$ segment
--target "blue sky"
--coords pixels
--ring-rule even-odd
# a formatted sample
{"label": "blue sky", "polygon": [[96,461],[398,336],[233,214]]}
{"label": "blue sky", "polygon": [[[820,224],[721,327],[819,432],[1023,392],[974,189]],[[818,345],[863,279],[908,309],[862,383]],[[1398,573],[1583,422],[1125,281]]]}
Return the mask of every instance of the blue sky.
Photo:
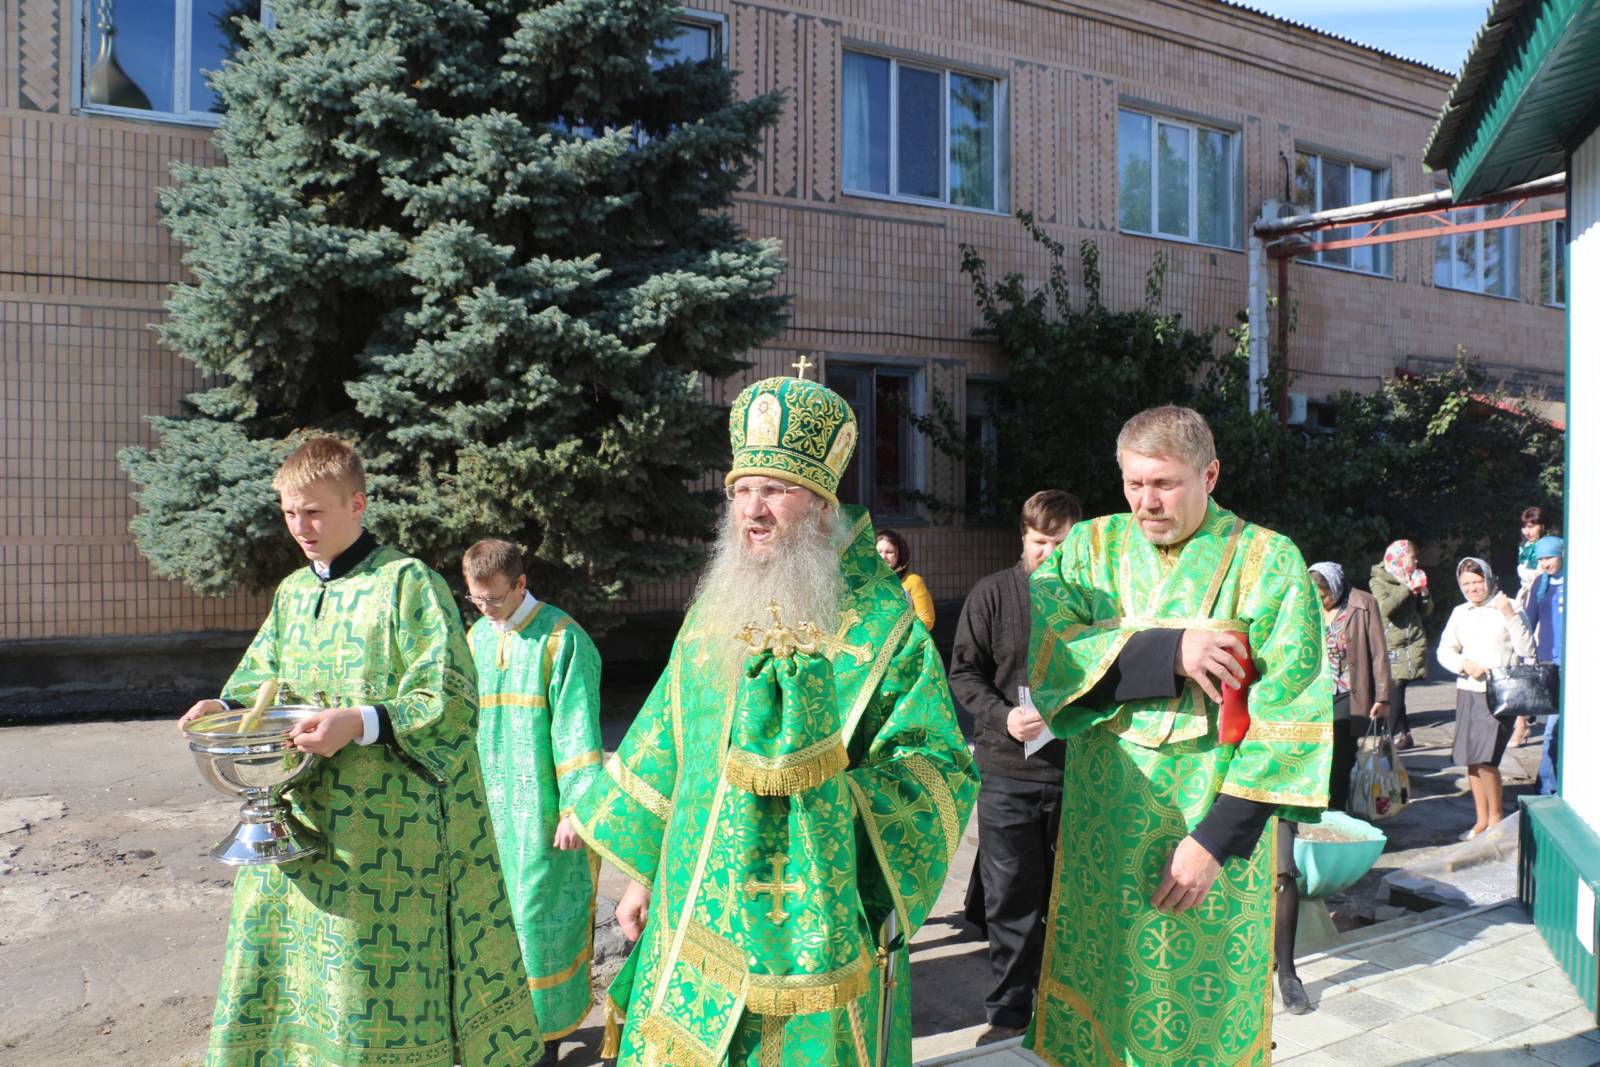
{"label": "blue sky", "polygon": [[1489,6],[1488,0],[1242,0],[1246,5],[1449,71],[1458,72],[1477,32],[1485,20]]}

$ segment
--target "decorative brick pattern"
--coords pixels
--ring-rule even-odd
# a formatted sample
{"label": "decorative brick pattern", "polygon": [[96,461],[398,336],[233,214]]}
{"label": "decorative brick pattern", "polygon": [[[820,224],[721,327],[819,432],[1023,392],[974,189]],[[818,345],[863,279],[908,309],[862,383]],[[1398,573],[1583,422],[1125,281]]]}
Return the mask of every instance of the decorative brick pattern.
{"label": "decorative brick pattern", "polygon": [[[724,405],[754,376],[789,372],[795,358],[908,361],[964,412],[968,377],[1006,374],[999,352],[971,334],[979,322],[968,281],[959,273],[959,244],[974,246],[996,276],[1014,270],[1042,283],[1046,260],[1013,220],[1002,215],[850,196],[839,189],[841,51],[854,46],[1008,78],[1012,208],[1031,210],[1068,249],[1073,298],[1083,298],[1076,248],[1086,238],[1099,244],[1105,302],[1118,309],[1138,303],[1154,255],[1166,254],[1164,305],[1196,328],[1229,326],[1248,298],[1244,253],[1119,233],[1117,195],[1117,110],[1121,101],[1241,131],[1244,216],[1283,190],[1283,162],[1300,145],[1389,167],[1397,197],[1433,187],[1416,163],[1450,78],[1210,0],[1117,0],[1071,7],[1011,0],[703,0],[691,6],[727,17],[726,54],[741,95],[782,90],[787,103],[732,211],[751,235],[780,239],[788,266],[779,288],[792,299],[790,324],[736,381],[706,383],[707,398]],[[184,277],[179,250],[157,222],[155,199],[173,161],[209,161],[208,131],[62,112],[73,44],[67,0],[0,0],[5,65],[0,110],[0,639],[254,627],[264,611],[259,598],[202,599],[150,573],[125,528],[133,506],[114,452],[149,439],[145,416],[172,412],[199,383],[193,368],[157,345],[152,332],[170,285]],[[1565,349],[1563,315],[1540,305],[1537,230],[1522,231],[1522,298],[1511,301],[1432,288],[1432,243],[1395,244],[1393,279],[1293,264],[1288,297],[1299,322],[1288,352],[1296,388],[1316,399],[1345,388],[1370,388],[1397,368],[1452,357],[1459,343],[1510,373],[1562,375]],[[976,579],[1016,559],[1015,530],[907,525],[919,569],[939,599],[960,598]],[[938,455],[928,455],[922,484],[941,498],[959,496],[963,472]],[[692,587],[687,582],[637,592],[636,609],[678,610]]]}
{"label": "decorative brick pattern", "polygon": [[70,51],[61,47],[60,32],[61,0],[19,0],[16,51],[20,102],[24,108],[41,111],[57,111],[59,99],[58,82],[62,65],[70,63]]}

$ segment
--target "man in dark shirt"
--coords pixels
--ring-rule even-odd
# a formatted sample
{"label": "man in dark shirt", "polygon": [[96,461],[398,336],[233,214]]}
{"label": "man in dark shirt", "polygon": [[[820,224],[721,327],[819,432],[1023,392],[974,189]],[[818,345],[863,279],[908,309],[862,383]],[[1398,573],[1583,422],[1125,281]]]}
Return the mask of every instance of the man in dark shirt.
{"label": "man in dark shirt", "polygon": [[980,1039],[981,1044],[1019,1034],[1031,1017],[1041,961],[1044,916],[1048,905],[1061,805],[1063,743],[1053,739],[1029,757],[1024,746],[1045,734],[1044,722],[1019,693],[1026,686],[1030,623],[1028,578],[1082,516],[1081,505],[1071,493],[1049,489],[1030,496],[1021,513],[1022,557],[1016,565],[982,579],[968,595],[959,619],[949,671],[951,690],[974,720],[975,755],[982,775],[977,810],[981,846],[968,905],[986,925],[995,984],[984,1001],[990,1029]]}

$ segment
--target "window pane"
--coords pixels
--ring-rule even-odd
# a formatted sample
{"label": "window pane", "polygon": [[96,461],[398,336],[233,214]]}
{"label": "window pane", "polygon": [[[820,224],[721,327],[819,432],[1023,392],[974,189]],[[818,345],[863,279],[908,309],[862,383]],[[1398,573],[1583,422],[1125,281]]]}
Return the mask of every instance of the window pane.
{"label": "window pane", "polygon": [[[1319,208],[1317,185],[1318,157],[1307,153],[1297,152],[1295,156],[1291,196],[1296,214],[1315,212]],[[1298,257],[1303,261],[1320,261],[1322,255],[1317,252],[1309,252]]]}
{"label": "window pane", "polygon": [[[1351,203],[1356,204],[1368,203],[1376,199],[1374,181],[1375,175],[1373,171],[1365,167],[1355,166],[1351,168]],[[1348,250],[1351,254],[1351,265],[1356,269],[1370,272],[1376,270],[1375,246],[1365,246]]]}
{"label": "window pane", "polygon": [[245,41],[238,20],[260,21],[260,0],[193,0],[191,11],[191,32],[189,86],[189,110],[195,112],[218,111],[220,101],[209,85],[205,72],[217,72],[226,58],[244,47]]}
{"label": "window pane", "polygon": [[[1454,236],[1454,267],[1452,284],[1458,288],[1475,291],[1481,291],[1478,253],[1479,233],[1468,233]],[[1480,209],[1464,209],[1453,213],[1456,219],[1463,222],[1478,221]]]}
{"label": "window pane", "polygon": [[1196,167],[1197,195],[1197,225],[1201,242],[1230,247],[1234,245],[1232,159],[1229,134],[1202,129],[1198,134]]}
{"label": "window pane", "polygon": [[663,63],[700,62],[718,57],[717,39],[719,35],[717,27],[704,23],[693,23],[681,22],[675,24],[675,31],[669,39],[662,44],[666,54],[661,58]]}
{"label": "window pane", "polygon": [[[1483,286],[1486,293],[1515,298],[1520,295],[1520,246],[1517,227],[1483,231]],[[1485,219],[1499,218],[1509,213],[1510,205],[1489,205],[1482,210]]]}
{"label": "window pane", "polygon": [[1150,117],[1123,110],[1119,115],[1118,138],[1119,160],[1119,207],[1121,229],[1142,233],[1152,233],[1151,200]]}
{"label": "window pane", "polygon": [[889,190],[889,87],[890,63],[887,59],[857,53],[845,52],[843,73],[844,93],[843,181],[847,189],[888,194]]}
{"label": "window pane", "polygon": [[1434,272],[1434,285],[1441,287],[1453,287],[1453,282],[1451,265],[1453,260],[1452,241],[1450,237],[1437,238],[1435,245]]}
{"label": "window pane", "polygon": [[873,451],[874,497],[873,510],[883,513],[900,513],[906,510],[902,489],[908,487],[910,470],[909,425],[906,416],[910,409],[910,378],[881,372],[876,375],[874,403]]}
{"label": "window pane", "polygon": [[[830,361],[827,371],[827,385],[845,400],[856,417],[858,432],[866,439],[871,432],[871,370],[866,368],[834,364]],[[847,467],[840,481],[837,494],[842,503],[871,506],[864,493],[866,473],[872,465],[872,457],[869,449],[858,447],[854,459]]]}
{"label": "window pane", "polygon": [[174,0],[108,0],[94,3],[88,14],[90,27],[89,71],[86,78],[88,99],[91,103],[168,112],[173,111],[174,39],[175,11]]}
{"label": "window pane", "polygon": [[1311,213],[1319,209],[1316,186],[1317,166],[1317,157],[1306,153],[1297,152],[1295,157],[1293,183],[1293,201],[1297,210],[1303,209],[1304,213]]}
{"label": "window pane", "polygon": [[1189,131],[1183,128],[1158,123],[1158,224],[1160,232],[1185,237],[1190,236],[1189,217]]}
{"label": "window pane", "polygon": [[[1350,184],[1351,180],[1349,164],[1323,157],[1321,161],[1321,210],[1348,206],[1352,203]],[[1350,249],[1325,250],[1322,254],[1324,262],[1348,266],[1351,262]],[[1350,229],[1343,227],[1326,231],[1322,240],[1329,241],[1343,240],[1350,236]]]}
{"label": "window pane", "polygon": [[900,66],[898,70],[897,129],[898,167],[896,192],[905,195],[936,199],[941,197],[942,117],[943,73]]}
{"label": "window pane", "polygon": [[1555,286],[1553,302],[1565,305],[1567,300],[1566,256],[1567,234],[1567,223],[1563,221],[1553,222],[1554,233],[1553,256]]}
{"label": "window pane", "polygon": [[991,80],[952,73],[950,77],[949,124],[949,176],[950,201],[955,204],[992,209],[996,206],[994,174],[996,135],[995,83]]}

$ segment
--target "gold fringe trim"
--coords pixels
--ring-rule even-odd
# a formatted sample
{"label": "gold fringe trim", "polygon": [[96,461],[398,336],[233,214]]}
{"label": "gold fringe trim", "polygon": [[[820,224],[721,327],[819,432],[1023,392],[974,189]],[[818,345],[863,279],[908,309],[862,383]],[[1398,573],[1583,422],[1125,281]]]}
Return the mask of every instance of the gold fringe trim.
{"label": "gold fringe trim", "polygon": [[604,1025],[600,1054],[603,1059],[616,1059],[620,1053],[622,1028],[626,1020],[625,1014],[608,995],[605,1002]]}
{"label": "gold fringe trim", "polygon": [[704,977],[731,991],[737,991],[743,984],[747,969],[744,958],[738,947],[691,918],[678,958],[679,962],[697,968]]}
{"label": "gold fringe trim", "polygon": [[773,976],[749,974],[746,1005],[748,1010],[760,1014],[785,1015],[800,1015],[833,1010],[844,1007],[866,994],[871,978],[866,956],[835,971],[815,976]]}
{"label": "gold fringe trim", "polygon": [[687,1030],[666,1016],[652,1014],[643,1021],[640,1032],[646,1047],[646,1060],[658,1063],[672,1067],[720,1067],[710,1050]]}
{"label": "gold fringe trim", "polygon": [[724,770],[728,783],[746,792],[764,796],[793,796],[815,788],[844,771],[848,765],[848,755],[839,736],[835,733],[824,741],[789,756],[774,758],[760,756],[738,748],[730,749]]}

